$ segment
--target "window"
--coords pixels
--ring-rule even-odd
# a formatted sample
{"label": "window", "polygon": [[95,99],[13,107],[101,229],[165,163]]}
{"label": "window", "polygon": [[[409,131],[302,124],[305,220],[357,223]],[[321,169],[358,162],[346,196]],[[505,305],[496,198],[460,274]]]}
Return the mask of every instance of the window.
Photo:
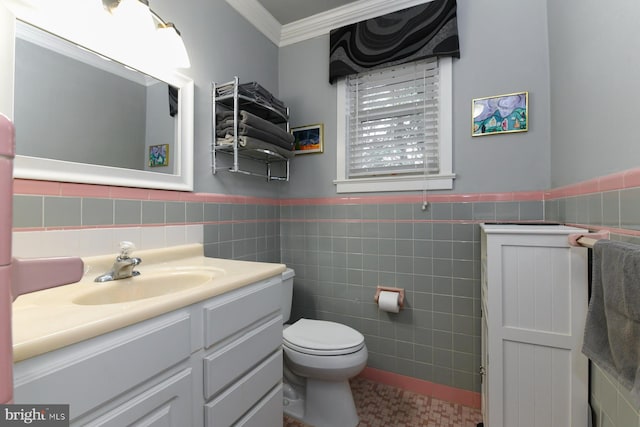
{"label": "window", "polygon": [[451,58],[434,58],[361,73],[341,80],[338,84],[338,158],[336,186],[338,192],[399,191],[440,189],[449,189],[453,187],[452,159]]}

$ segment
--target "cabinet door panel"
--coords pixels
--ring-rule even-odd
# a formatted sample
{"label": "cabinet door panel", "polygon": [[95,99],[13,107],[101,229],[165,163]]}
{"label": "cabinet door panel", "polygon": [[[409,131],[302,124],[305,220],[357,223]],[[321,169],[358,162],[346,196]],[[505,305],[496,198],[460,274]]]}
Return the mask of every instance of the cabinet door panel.
{"label": "cabinet door panel", "polygon": [[569,233],[582,233],[587,230],[563,226],[482,225],[482,274],[481,278],[482,312],[482,358],[485,376],[482,386],[482,408],[485,425],[496,427],[570,426],[575,427],[586,425],[588,410],[588,362],[581,350],[587,306],[587,251],[583,248],[570,247],[567,238]]}
{"label": "cabinet door panel", "polygon": [[502,246],[503,267],[502,271],[503,323],[505,327],[516,328],[560,334],[571,334],[571,318],[572,290],[568,284],[571,280],[570,276],[571,272],[570,251],[565,248],[538,245],[534,246],[519,245],[514,243]]}
{"label": "cabinet door panel", "polygon": [[504,403],[504,426],[532,427],[540,426],[561,427],[574,425],[572,421],[572,401],[571,378],[572,372],[571,353],[567,350],[529,344],[505,341],[504,346],[505,359],[504,370],[504,376],[509,380],[505,382],[502,399]]}
{"label": "cabinet door panel", "polygon": [[190,356],[190,318],[186,311],[166,316],[161,322],[156,319],[129,327],[103,336],[18,363],[15,367],[15,403],[71,403],[69,417],[73,420],[138,385]]}
{"label": "cabinet door panel", "polygon": [[83,425],[90,427],[120,427],[124,426],[155,427],[181,427],[191,425],[192,380],[193,381],[191,369],[186,369],[135,397],[131,400],[97,419]]}

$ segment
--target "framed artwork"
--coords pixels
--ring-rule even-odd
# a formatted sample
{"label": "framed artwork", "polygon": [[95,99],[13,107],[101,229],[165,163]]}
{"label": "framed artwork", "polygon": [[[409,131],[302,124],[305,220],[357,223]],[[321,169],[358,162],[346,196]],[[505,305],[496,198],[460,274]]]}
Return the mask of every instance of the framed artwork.
{"label": "framed artwork", "polygon": [[323,152],[323,124],[316,124],[293,128],[291,130],[295,140],[294,151],[296,155],[300,154],[321,153]]}
{"label": "framed artwork", "polygon": [[479,136],[528,131],[529,126],[528,109],[528,92],[521,92],[482,98],[472,99],[472,136]]}
{"label": "framed artwork", "polygon": [[149,146],[149,167],[169,166],[169,144],[163,144],[159,145],[155,145]]}

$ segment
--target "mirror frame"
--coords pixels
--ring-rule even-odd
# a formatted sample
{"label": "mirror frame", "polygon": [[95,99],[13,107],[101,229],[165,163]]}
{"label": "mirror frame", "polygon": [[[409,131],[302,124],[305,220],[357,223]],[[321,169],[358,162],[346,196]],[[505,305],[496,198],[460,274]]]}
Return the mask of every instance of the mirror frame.
{"label": "mirror frame", "polygon": [[[166,67],[141,62],[140,57],[134,54],[127,55],[121,49],[108,43],[108,37],[102,37],[103,42],[88,30],[91,24],[85,21],[80,25],[74,26],[72,19],[63,19],[59,16],[53,16],[50,11],[41,7],[34,1],[20,1],[4,0],[16,19],[35,26],[92,51],[179,88],[179,110],[176,121],[175,146],[171,159],[175,162],[174,174],[170,174],[80,163],[17,155],[14,164],[14,178],[95,184],[172,190],[193,191],[194,97],[194,83],[192,79]],[[1,32],[0,37],[10,37],[15,40],[15,26]]]}

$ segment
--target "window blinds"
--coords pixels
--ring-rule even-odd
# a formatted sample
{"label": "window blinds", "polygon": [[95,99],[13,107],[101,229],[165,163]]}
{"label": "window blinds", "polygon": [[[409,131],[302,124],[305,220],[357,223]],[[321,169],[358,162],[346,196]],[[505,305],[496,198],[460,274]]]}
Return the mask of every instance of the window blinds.
{"label": "window blinds", "polygon": [[420,61],[353,75],[347,78],[347,96],[348,100],[347,113],[347,172],[349,178],[402,174],[423,174],[427,175],[439,173],[439,145],[438,132],[439,110],[439,77],[438,62],[436,58]]}

